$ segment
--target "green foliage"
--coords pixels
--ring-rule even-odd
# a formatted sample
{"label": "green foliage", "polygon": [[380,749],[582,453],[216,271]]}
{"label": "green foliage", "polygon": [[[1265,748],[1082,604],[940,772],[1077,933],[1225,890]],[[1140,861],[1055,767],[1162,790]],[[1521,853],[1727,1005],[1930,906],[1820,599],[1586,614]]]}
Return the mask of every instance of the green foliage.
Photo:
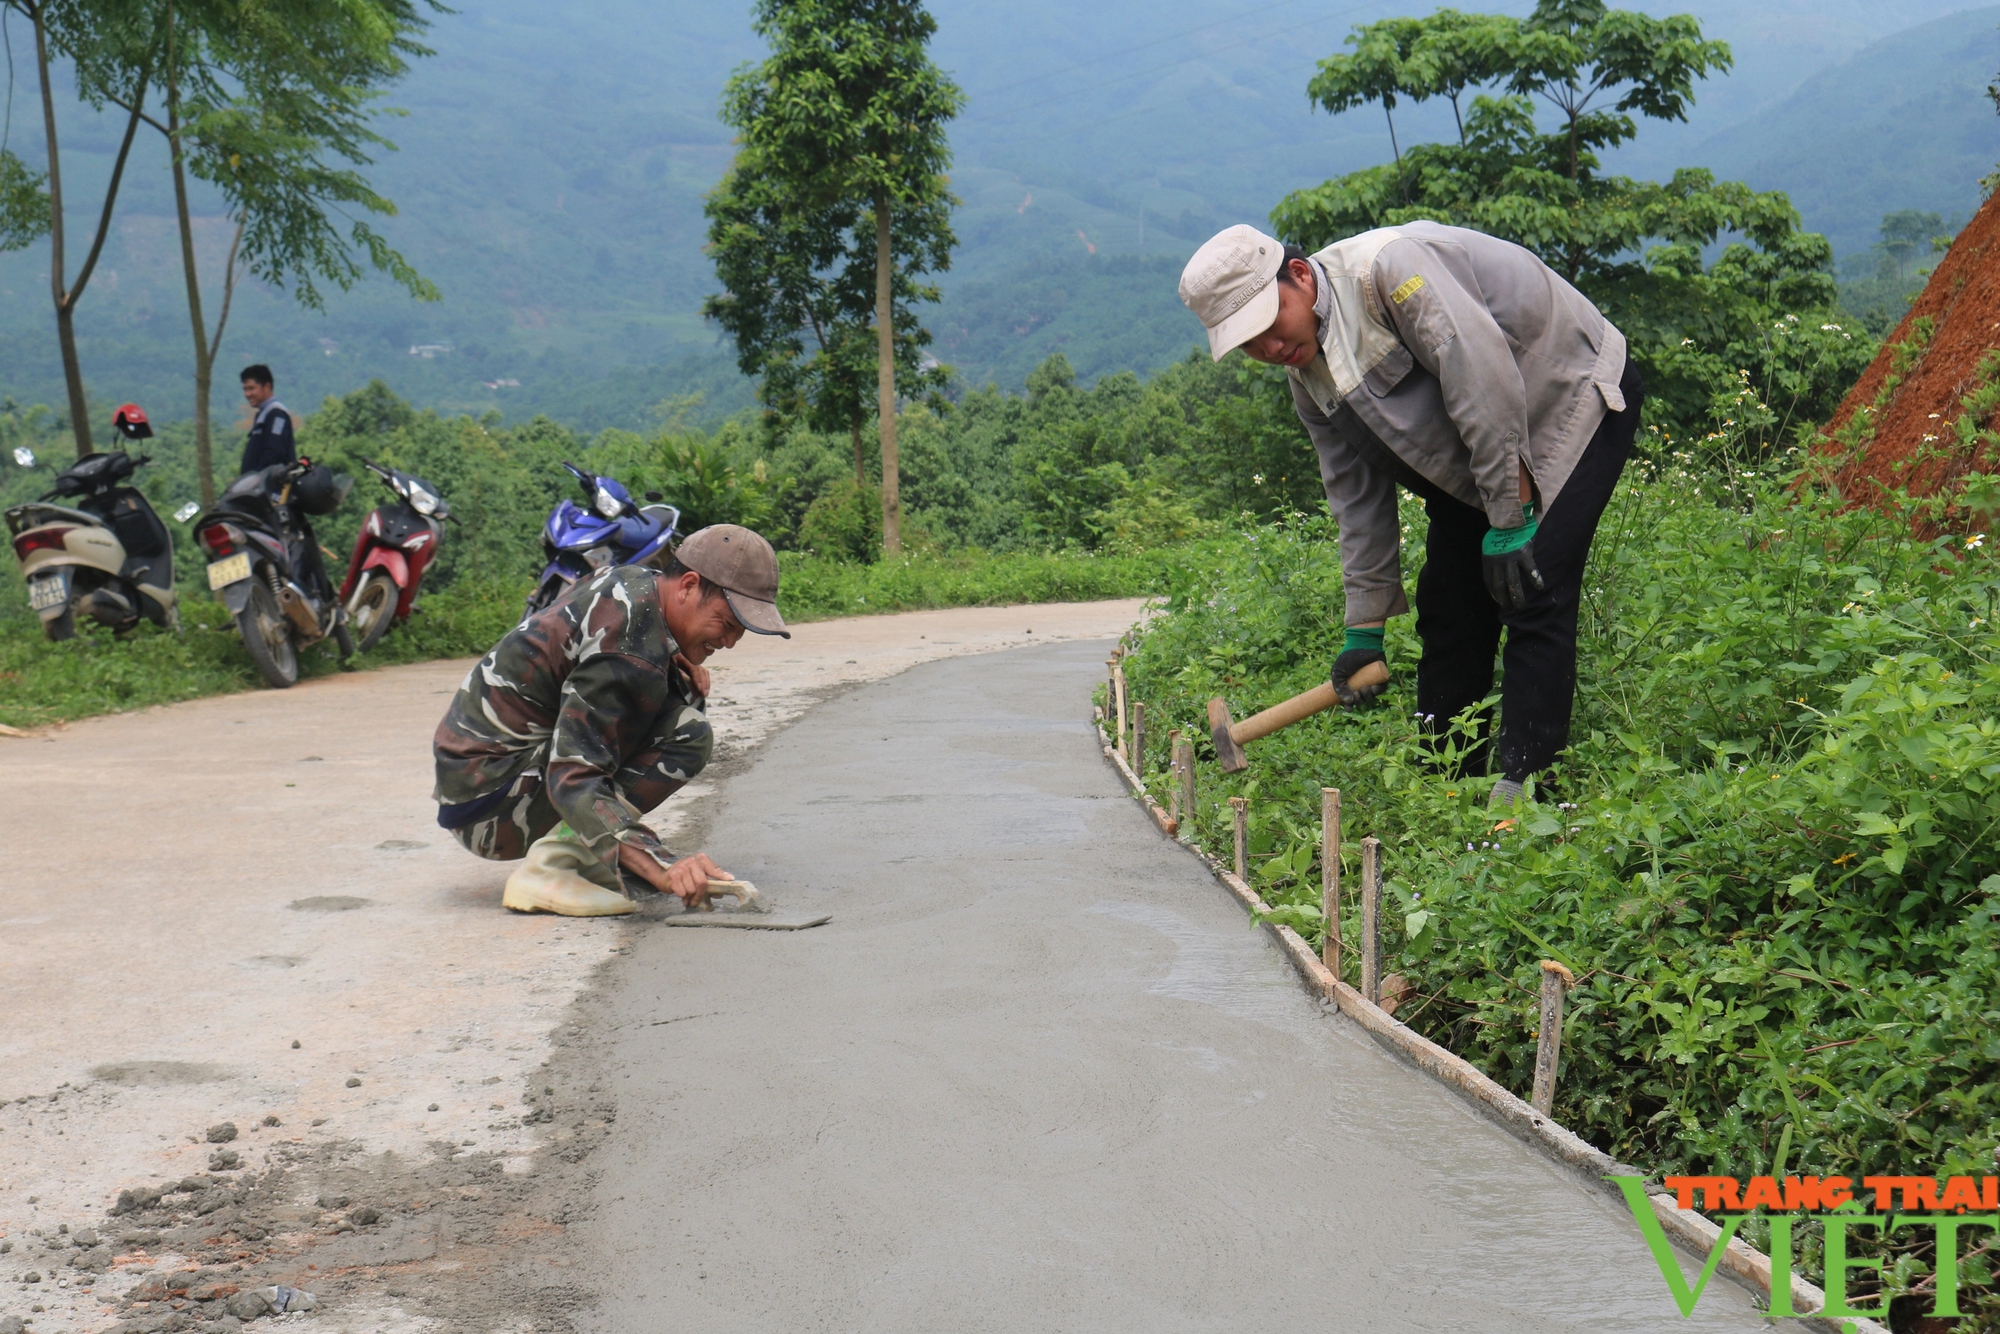
{"label": "green foliage", "polygon": [[[1425,752],[1410,709],[1417,643],[1407,618],[1390,622],[1387,651],[1398,681],[1375,709],[1322,715],[1258,742],[1245,775],[1220,775],[1203,747],[1193,838],[1226,847],[1232,794],[1250,797],[1251,860],[1266,900],[1309,938],[1318,938],[1317,788],[1340,786],[1350,859],[1364,834],[1382,838],[1392,904],[1382,966],[1411,978],[1418,997],[1397,1015],[1524,1095],[1532,1083],[1539,960],[1556,958],[1576,974],[1555,1115],[1613,1155],[1660,1172],[1769,1173],[1782,1138],[1796,1173],[1988,1173],[1999,1126],[2000,1048],[1991,1041],[2000,973],[2000,642],[1994,627],[2000,568],[1985,537],[1915,538],[1911,513],[1847,509],[1795,455],[1759,457],[1746,447],[1758,423],[1720,417],[1712,467],[1688,451],[1632,465],[1603,521],[1586,575],[1573,743],[1510,829],[1484,809],[1490,779],[1452,774]],[[1330,523],[1300,517],[1170,566],[1168,603],[1125,669],[1156,736],[1177,725],[1202,738],[1205,700],[1222,693],[1240,717],[1321,681],[1340,641],[1341,591]],[[1922,1283],[1930,1261],[1915,1245],[1901,1250],[1887,1286],[1892,1295]],[[1421,550],[1423,509],[1407,504],[1408,549]],[[1158,753],[1146,767],[1156,791],[1167,787]],[[1733,412],[1743,391],[1723,386],[1717,401]],[[1819,1263],[1816,1238],[1800,1252],[1808,1271]]]}
{"label": "green foliage", "polygon": [[733,464],[727,442],[688,432],[663,436],[658,442],[657,488],[681,510],[684,533],[718,523],[736,524],[760,530],[768,527],[782,484],[774,480],[765,461],[760,458],[743,473]]}
{"label": "green foliage", "polygon": [[843,477],[811,502],[800,521],[796,543],[803,551],[833,560],[868,563],[878,559],[881,550],[880,501],[878,488]]}
{"label": "green foliage", "polygon": [[[1120,554],[1015,550],[995,555],[968,545],[945,525],[961,513],[945,503],[964,490],[949,461],[973,457],[956,439],[918,436],[910,456],[928,468],[911,489],[940,508],[913,516],[912,538],[925,552],[878,563],[880,512],[873,486],[856,486],[842,452],[804,433],[770,446],[763,433],[736,423],[703,435],[676,419],[654,439],[609,430],[591,442],[544,418],[516,427],[415,411],[376,381],[300,420],[301,451],[360,480],[342,511],[314,522],[336,581],[366,513],[389,497],[360,466],[367,459],[416,474],[439,488],[456,517],[426,578],[415,616],[389,634],[361,665],[481,654],[514,624],[542,560],[541,527],[551,507],[576,489],[562,461],[616,474],[637,492],[658,488],[683,509],[689,528],[726,520],[761,528],[794,548],[783,555],[785,613],[794,620],[933,607],[1135,596],[1161,588],[1161,557],[1136,551],[1142,532],[1170,536],[1187,525],[1174,498],[1160,499],[1172,520],[1146,529],[1147,512],[1136,515],[1134,532],[1111,543]],[[11,557],[0,568],[0,722],[20,727],[259,686],[234,627],[206,590],[201,557],[186,526],[172,521],[184,630],[178,636],[143,625],[122,638],[83,624],[75,641],[46,644]],[[69,444],[45,408],[23,410],[9,400],[0,409],[0,508],[48,491]],[[198,491],[188,422],[165,426],[136,482],[164,517]],[[307,674],[334,670],[331,648],[301,658]],[[11,461],[16,446],[41,456],[30,470]],[[949,431],[944,420],[916,414],[924,430]],[[781,467],[799,465],[811,488]]]}
{"label": "green foliage", "polygon": [[423,10],[442,11],[439,0],[344,0],[272,7],[250,0],[205,0],[191,5],[176,0],[162,77],[169,119],[163,130],[193,175],[220,190],[228,214],[242,223],[239,259],[249,271],[277,289],[290,287],[302,306],[322,309],[321,280],[347,290],[366,273],[355,252],[421,300],[438,300],[437,289],[357,213],[392,217],[397,209],[355,169],[396,146],[373,128],[381,89],[405,75],[409,58],[433,54],[415,40],[429,24]]}
{"label": "green foliage", "polygon": [[45,191],[46,173],[30,171],[11,150],[0,149],[0,252],[22,249],[46,234],[50,227],[49,202]]}
{"label": "green foliage", "polygon": [[[1370,228],[1426,219],[1474,228],[1524,245],[1591,297],[1626,335],[1648,385],[1647,419],[1680,436],[1700,431],[1707,417],[1708,389],[1720,375],[1746,368],[1759,381],[1783,374],[1766,328],[1786,311],[1832,312],[1836,294],[1826,238],[1798,230],[1799,217],[1783,194],[1715,180],[1705,169],[1681,168],[1665,183],[1602,175],[1600,154],[1637,136],[1636,114],[1660,120],[1685,120],[1695,79],[1730,66],[1727,46],[1703,40],[1692,17],[1655,18],[1580,0],[1545,0],[1528,20],[1440,11],[1426,19],[1393,19],[1355,29],[1353,55],[1328,58],[1309,90],[1317,103],[1335,112],[1368,102],[1448,96],[1457,112],[1463,92],[1480,84],[1505,84],[1505,96],[1478,96],[1460,123],[1459,143],[1422,144],[1398,152],[1396,162],[1359,171],[1286,196],[1271,213],[1279,234],[1312,250]],[[1801,420],[1823,420],[1873,353],[1869,341],[1848,339],[1796,386]],[[1561,123],[1548,134],[1535,123],[1537,97],[1560,113]],[[1704,267],[1703,254],[1726,236],[1740,236]]]}

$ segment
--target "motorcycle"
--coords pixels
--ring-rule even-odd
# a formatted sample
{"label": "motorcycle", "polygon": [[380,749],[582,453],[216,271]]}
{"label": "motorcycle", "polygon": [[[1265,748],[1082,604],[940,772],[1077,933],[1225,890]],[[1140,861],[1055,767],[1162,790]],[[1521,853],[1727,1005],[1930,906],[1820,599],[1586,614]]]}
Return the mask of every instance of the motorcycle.
{"label": "motorcycle", "polygon": [[[142,493],[125,483],[151,458],[115,451],[89,454],[57,475],[54,489],[37,500],[9,508],[4,515],[28,587],[30,607],[39,615],[47,640],[58,641],[74,638],[78,612],[123,635],[143,619],[179,631],[172,538]],[[150,439],[153,433],[141,408],[128,403],[114,417],[115,430],[125,440]]]}
{"label": "motorcycle", "polygon": [[[532,615],[551,604],[578,580],[608,566],[653,563],[672,553],[681,513],[673,506],[655,503],[640,506],[621,483],[608,476],[591,473],[565,461],[563,465],[580,483],[587,506],[564,498],[551,513],[545,525],[543,544],[547,564],[526,604],[525,615]],[[648,492],[648,502],[661,501],[659,492]]]}
{"label": "motorcycle", "polygon": [[194,520],[195,539],[208,555],[207,584],[233,615],[261,678],[274,689],[290,687],[298,677],[298,651],[332,635],[343,662],[355,652],[344,609],[319,564],[317,542],[308,515],[334,513],[351,488],[352,480],[302,458],[293,464],[278,464],[237,477],[210,508]]}
{"label": "motorcycle", "polygon": [[443,522],[451,517],[449,508],[433,486],[417,477],[364,460],[364,467],[379,477],[397,498],[398,503],[381,505],[371,512],[357,537],[345,579],[338,595],[360,652],[369,652],[393,624],[405,622],[413,609],[422,575],[437,554],[444,536]]}

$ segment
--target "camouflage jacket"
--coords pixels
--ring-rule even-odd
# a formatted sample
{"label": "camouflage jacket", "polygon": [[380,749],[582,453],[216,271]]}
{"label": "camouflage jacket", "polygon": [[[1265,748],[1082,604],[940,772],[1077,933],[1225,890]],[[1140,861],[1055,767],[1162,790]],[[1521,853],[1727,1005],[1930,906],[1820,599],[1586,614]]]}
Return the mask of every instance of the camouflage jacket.
{"label": "camouflage jacket", "polygon": [[662,615],[660,574],[632,565],[603,570],[509,632],[469,673],[435,734],[436,801],[455,806],[500,792],[524,772],[539,765],[548,800],[568,825],[605,861],[613,860],[616,842],[631,842],[664,859],[670,856],[640,819],[703,769],[711,756],[712,734],[702,698],[672,659],[679,650]]}

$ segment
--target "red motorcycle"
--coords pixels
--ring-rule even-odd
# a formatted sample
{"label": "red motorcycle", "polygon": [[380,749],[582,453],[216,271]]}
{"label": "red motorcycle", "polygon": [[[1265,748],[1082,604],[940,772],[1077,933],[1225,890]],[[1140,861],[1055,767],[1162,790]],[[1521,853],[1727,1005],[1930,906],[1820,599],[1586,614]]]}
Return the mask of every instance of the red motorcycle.
{"label": "red motorcycle", "polygon": [[391,625],[403,623],[412,611],[423,572],[435,557],[443,539],[443,523],[451,514],[442,497],[427,483],[411,475],[364,461],[364,466],[383,480],[399,503],[382,505],[371,512],[359,532],[339,598],[345,607],[358,650],[365,653],[380,641]]}

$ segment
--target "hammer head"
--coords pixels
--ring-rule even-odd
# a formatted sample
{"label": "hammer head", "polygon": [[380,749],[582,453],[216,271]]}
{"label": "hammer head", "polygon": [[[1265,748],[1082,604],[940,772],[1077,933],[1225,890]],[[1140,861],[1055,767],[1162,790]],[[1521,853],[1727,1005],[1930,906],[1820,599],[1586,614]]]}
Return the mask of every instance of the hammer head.
{"label": "hammer head", "polygon": [[1238,772],[1247,767],[1247,760],[1240,745],[1230,735],[1233,722],[1228,707],[1221,697],[1210,699],[1208,706],[1208,717],[1215,751],[1219,765],[1224,772]]}

